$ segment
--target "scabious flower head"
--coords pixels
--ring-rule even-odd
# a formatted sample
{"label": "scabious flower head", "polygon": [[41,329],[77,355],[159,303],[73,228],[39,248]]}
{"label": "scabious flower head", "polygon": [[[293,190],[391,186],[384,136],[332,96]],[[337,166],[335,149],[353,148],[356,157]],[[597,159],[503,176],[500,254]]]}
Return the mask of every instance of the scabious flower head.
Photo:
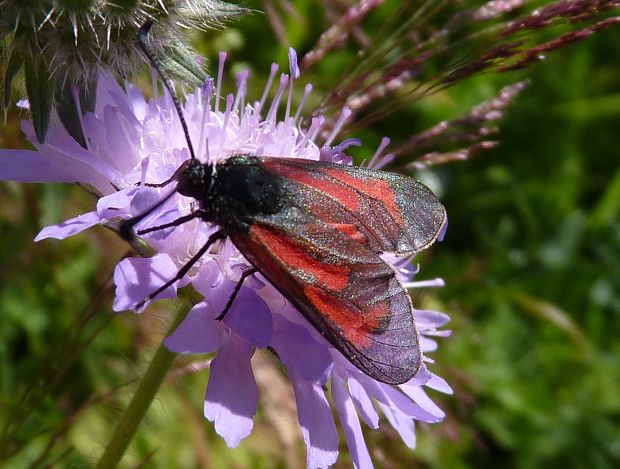
{"label": "scabious flower head", "polygon": [[[307,467],[326,467],[337,461],[339,440],[334,417],[326,392],[330,393],[356,468],[373,466],[363,438],[360,419],[371,428],[378,428],[381,413],[409,447],[415,447],[415,422],[439,422],[445,414],[426,396],[426,387],[450,394],[450,386],[423,366],[414,378],[397,388],[377,381],[360,372],[335,349],[259,274],[244,281],[231,309],[222,321],[216,321],[243,271],[250,266],[231,242],[226,241],[210,249],[180,281],[161,292],[156,298],[174,298],[178,288],[190,283],[205,299],[194,306],[174,333],[164,340],[169,349],[181,353],[217,353],[210,367],[210,378],[204,402],[204,413],[229,446],[234,447],[251,432],[258,403],[258,392],[250,361],[256,350],[268,347],[275,352],[288,372],[296,398],[298,418],[307,448]],[[25,122],[22,129],[38,150],[7,150],[0,152],[0,178],[26,182],[79,182],[100,194],[95,210],[59,224],[44,228],[35,239],[65,238],[97,224],[116,226],[119,218],[130,218],[153,206],[171,191],[171,187],[153,188],[142,184],[165,182],[190,155],[171,97],[166,94],[147,100],[131,83],[122,88],[108,74],[99,77],[96,111],[85,115],[82,127],[87,141],[84,149],[57,123],[53,123],[45,143],[37,143],[31,123]],[[351,165],[346,149],[361,142],[352,138],[332,147],[331,143],[348,113],[346,109],[321,147],[316,143],[324,125],[323,117],[315,117],[306,129],[300,126],[301,108],[312,87],[306,86],[301,104],[294,109],[291,98],[295,79],[299,76],[295,54],[290,50],[290,74],[281,74],[271,103],[266,98],[278,71],[274,64],[268,84],[260,101],[246,103],[247,71],[237,74],[237,93],[222,97],[220,89],[225,54],[221,54],[217,79],[186,95],[183,111],[200,161],[215,163],[238,154],[325,160]],[[153,257],[123,259],[113,273],[117,292],[113,306],[116,311],[131,309],[177,273],[218,228],[198,219],[181,225],[145,234],[144,238],[157,252]],[[418,309],[415,314],[424,354],[437,348],[433,336],[447,336],[448,332],[437,330],[449,320],[446,314]],[[195,202],[176,193],[138,226],[163,225],[191,212]],[[441,286],[441,281],[414,282],[409,260],[386,255],[406,287]],[[370,164],[376,167],[390,159],[381,154],[388,140],[383,142]]]}
{"label": "scabious flower head", "polygon": [[[3,107],[6,109],[10,101],[10,87],[19,70],[23,67],[26,90],[33,105],[31,109],[35,133],[39,141],[44,142],[53,106],[70,134],[84,145],[78,114],[93,110],[98,73],[103,70],[125,76],[144,64],[144,58],[135,41],[136,32],[145,21],[157,19],[157,32],[154,47],[164,69],[170,74],[189,82],[195,83],[204,80],[205,72],[196,61],[186,59],[194,56],[185,31],[212,28],[247,12],[244,8],[218,0],[119,0],[111,1],[89,0],[30,0],[26,1],[0,0],[0,37],[4,38],[0,46],[0,52],[6,65],[0,73],[4,87]],[[78,104],[74,98],[76,88],[80,96]]]}

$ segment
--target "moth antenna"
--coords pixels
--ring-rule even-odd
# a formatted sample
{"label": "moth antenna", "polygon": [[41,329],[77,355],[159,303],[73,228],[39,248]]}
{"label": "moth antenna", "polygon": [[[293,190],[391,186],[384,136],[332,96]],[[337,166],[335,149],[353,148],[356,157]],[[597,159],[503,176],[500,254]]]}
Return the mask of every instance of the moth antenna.
{"label": "moth antenna", "polygon": [[182,126],[187,143],[191,158],[192,159],[196,159],[196,158],[186,122],[177,96],[172,83],[170,79],[164,71],[159,60],[156,56],[154,51],[148,40],[150,30],[153,24],[153,20],[147,20],[142,26],[138,33],[138,39],[140,47],[149,60],[151,64],[155,69],[162,80],[171,97]]}

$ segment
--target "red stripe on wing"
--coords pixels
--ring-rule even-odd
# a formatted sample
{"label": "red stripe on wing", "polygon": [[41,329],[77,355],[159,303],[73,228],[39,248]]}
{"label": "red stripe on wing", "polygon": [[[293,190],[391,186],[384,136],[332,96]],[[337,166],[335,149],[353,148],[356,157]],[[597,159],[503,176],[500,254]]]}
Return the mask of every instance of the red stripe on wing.
{"label": "red stripe on wing", "polygon": [[354,190],[340,183],[329,180],[320,172],[314,172],[310,171],[306,168],[282,164],[275,160],[266,160],[262,162],[266,168],[290,179],[308,186],[327,194],[340,202],[352,211],[358,211],[360,203],[359,196]]}
{"label": "red stripe on wing", "polygon": [[320,288],[314,287],[307,284],[304,288],[304,293],[306,297],[317,310],[325,317],[337,324],[347,340],[356,348],[367,348],[371,343],[371,336],[378,329],[382,319],[385,319],[390,313],[389,305],[384,302],[363,312],[348,303],[338,300],[331,294]]}
{"label": "red stripe on wing", "polygon": [[333,223],[329,223],[333,228],[344,234],[356,242],[364,245],[368,243],[367,239],[357,226],[353,224]]}
{"label": "red stripe on wing", "polygon": [[324,171],[332,177],[352,187],[367,196],[381,201],[388,211],[396,224],[404,229],[406,226],[406,222],[396,201],[396,194],[388,181],[377,179],[379,178],[360,178],[353,175],[349,171],[344,171],[339,168],[328,168]]}
{"label": "red stripe on wing", "polygon": [[349,270],[342,265],[330,264],[319,260],[312,256],[309,249],[299,244],[299,242],[280,231],[275,231],[266,229],[256,223],[251,227],[250,232],[265,248],[269,250],[271,255],[275,257],[284,265],[292,269],[296,269],[305,273],[312,275],[318,282],[334,291],[340,291],[347,287],[349,280]]}

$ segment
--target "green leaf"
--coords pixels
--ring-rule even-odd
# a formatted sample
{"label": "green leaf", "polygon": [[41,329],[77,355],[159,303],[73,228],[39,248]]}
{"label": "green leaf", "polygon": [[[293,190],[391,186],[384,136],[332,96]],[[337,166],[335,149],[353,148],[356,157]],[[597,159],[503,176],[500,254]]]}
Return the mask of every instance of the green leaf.
{"label": "green leaf", "polygon": [[[97,75],[93,74],[90,78],[78,85],[74,85],[69,82],[57,83],[55,91],[55,95],[56,109],[63,125],[68,132],[82,147],[86,148],[86,142],[83,134],[81,122],[81,116],[87,112],[93,112],[95,108],[97,81]],[[81,115],[78,111],[73,88],[75,86],[79,86],[79,98]]]}
{"label": "green leaf", "polygon": [[28,57],[25,62],[25,74],[26,88],[29,101],[32,119],[35,133],[39,142],[43,144],[47,132],[52,108],[53,96],[53,89],[50,77],[43,59],[39,55],[32,57]]}
{"label": "green leaf", "polygon": [[569,313],[561,308],[556,304],[536,297],[517,289],[508,289],[504,291],[523,308],[527,312],[540,319],[546,320],[564,332],[570,337],[577,347],[582,356],[588,356],[592,351],[588,339],[581,328],[571,317]]}
{"label": "green leaf", "polygon": [[5,109],[9,106],[10,102],[11,86],[12,81],[15,75],[23,65],[24,60],[22,54],[15,54],[13,50],[10,56],[6,67],[6,71],[4,77],[4,94],[3,105]]}
{"label": "green leaf", "polygon": [[217,0],[209,0],[211,1],[197,2],[190,5],[179,5],[179,13],[182,18],[189,18],[191,23],[206,25],[204,26],[218,24],[222,22],[238,18],[252,11],[252,10],[241,6]]}
{"label": "green leaf", "polygon": [[175,39],[171,46],[164,49],[162,53],[157,53],[159,59],[165,72],[172,77],[176,78],[189,85],[194,86],[202,85],[208,76],[207,72],[196,62],[197,53],[182,42]]}
{"label": "green leaf", "polygon": [[620,171],[619,169],[609,181],[605,190],[592,212],[589,221],[589,227],[595,230],[599,230],[614,224],[620,213]]}

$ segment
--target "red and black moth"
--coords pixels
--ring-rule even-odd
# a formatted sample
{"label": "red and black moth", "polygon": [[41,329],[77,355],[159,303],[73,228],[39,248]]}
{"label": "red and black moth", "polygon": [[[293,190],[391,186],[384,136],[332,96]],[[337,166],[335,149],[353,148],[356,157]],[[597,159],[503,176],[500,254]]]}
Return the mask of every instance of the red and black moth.
{"label": "red and black moth", "polygon": [[202,163],[196,158],[182,112],[170,80],[163,72],[148,43],[149,22],[139,30],[140,45],[160,75],[174,102],[182,124],[191,158],[183,163],[168,181],[150,186],[160,187],[176,182],[176,190],[144,213],[123,222],[119,231],[128,240],[134,236],[133,227],[159,207],[175,192],[196,200],[198,209],[168,224],[137,230],[139,235],[182,224],[197,217],[220,227],[176,276],[136,306],[140,307],[184,276],[212,244],[229,238],[253,267],[244,272],[219,319],[227,313],[245,278],[258,272],[295,306],[318,331],[355,366],[374,379],[389,384],[402,384],[415,376],[421,365],[420,342],[410,297],[399,281],[394,270],[380,257],[382,253],[412,255],[430,246],[442,231],[446,221],[445,209],[430,190],[418,181],[403,175],[313,160],[235,155],[216,165]]}

